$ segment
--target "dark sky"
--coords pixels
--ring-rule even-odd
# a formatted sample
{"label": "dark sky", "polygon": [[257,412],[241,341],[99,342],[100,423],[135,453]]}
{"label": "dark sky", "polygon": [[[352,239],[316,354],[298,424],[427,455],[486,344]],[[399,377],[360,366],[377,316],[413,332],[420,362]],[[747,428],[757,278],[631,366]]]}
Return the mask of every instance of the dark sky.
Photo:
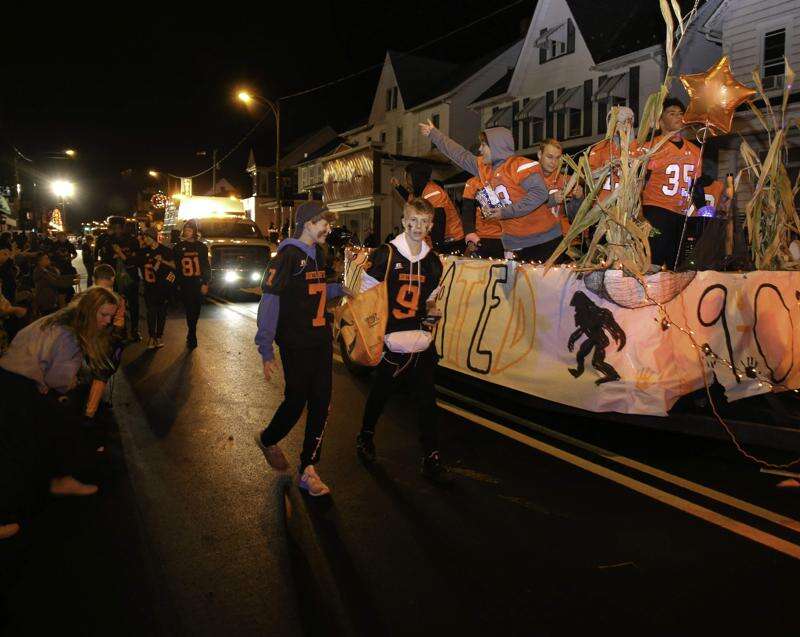
{"label": "dark sky", "polygon": [[[261,13],[246,4],[183,7],[167,3],[151,8],[107,3],[102,18],[82,4],[54,10],[43,5],[6,23],[0,75],[0,137],[37,161],[33,167],[45,176],[68,175],[76,181],[80,193],[72,207],[80,218],[106,217],[111,200],[129,192],[119,172],[131,167],[141,180],[149,167],[180,174],[195,173],[211,164],[196,157],[197,150],[217,148],[226,153],[258,119],[258,112],[248,111],[233,99],[237,87],[248,86],[271,98],[292,94],[383,61],[387,47],[404,52],[493,12],[512,0],[489,3],[470,0],[441,0],[437,2],[356,3],[340,2],[287,3],[278,15],[276,3],[261,3]],[[380,69],[324,90],[282,102],[282,143],[327,124],[341,131],[367,117]],[[536,0],[528,0],[416,54],[466,63],[518,37],[521,20],[532,15]],[[250,146],[267,164],[274,153],[274,126],[270,118],[222,167],[222,174],[240,184]],[[80,158],[74,162],[44,160],[45,154],[65,148],[77,148]]]}

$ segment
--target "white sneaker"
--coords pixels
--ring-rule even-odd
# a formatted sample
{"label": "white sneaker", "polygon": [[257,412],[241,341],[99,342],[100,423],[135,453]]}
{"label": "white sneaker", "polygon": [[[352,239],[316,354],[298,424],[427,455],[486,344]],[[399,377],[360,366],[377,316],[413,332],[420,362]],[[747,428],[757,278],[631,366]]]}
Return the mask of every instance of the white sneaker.
{"label": "white sneaker", "polygon": [[154,349],[157,347],[155,339],[151,337],[151,338],[148,339],[148,342],[146,348],[149,349]]}
{"label": "white sneaker", "polygon": [[326,495],[330,493],[330,489],[321,479],[316,472],[313,465],[308,465],[305,469],[303,473],[299,478],[298,487],[304,490],[310,495],[316,497]]}
{"label": "white sneaker", "polygon": [[160,337],[155,339],[154,338],[155,342],[154,347],[158,349],[164,347],[164,344],[161,338]]}

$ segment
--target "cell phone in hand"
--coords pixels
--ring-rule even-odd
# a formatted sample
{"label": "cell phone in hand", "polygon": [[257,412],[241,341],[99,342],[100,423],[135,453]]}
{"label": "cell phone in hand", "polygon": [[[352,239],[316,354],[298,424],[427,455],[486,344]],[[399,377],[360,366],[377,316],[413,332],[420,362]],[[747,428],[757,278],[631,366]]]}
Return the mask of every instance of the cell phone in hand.
{"label": "cell phone in hand", "polygon": [[422,321],[423,325],[427,326],[432,328],[436,326],[436,325],[442,317],[439,315],[427,315]]}

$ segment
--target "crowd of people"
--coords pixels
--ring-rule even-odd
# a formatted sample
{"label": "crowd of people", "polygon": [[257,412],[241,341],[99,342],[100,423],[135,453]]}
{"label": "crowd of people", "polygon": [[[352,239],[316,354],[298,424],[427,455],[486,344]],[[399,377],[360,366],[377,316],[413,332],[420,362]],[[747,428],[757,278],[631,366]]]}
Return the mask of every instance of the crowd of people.
{"label": "crowd of people", "polygon": [[98,487],[77,477],[89,471],[105,448],[104,440],[111,416],[110,401],[104,401],[107,385],[119,366],[125,346],[143,340],[139,332],[140,296],[145,300],[149,350],[162,348],[168,303],[180,296],[186,310],[187,348],[197,347],[196,327],[210,278],[208,251],[193,224],[187,223],[173,246],[164,245],[154,227],[139,227],[121,217],[110,217],[107,232],[82,240],[82,260],[86,270],[86,290],[81,289],[81,278],[73,264],[78,252],[63,232],[51,235],[34,232],[0,234],[0,384],[4,400],[0,401],[0,540],[17,534],[22,523],[44,504],[46,494],[84,496],[96,494]]}

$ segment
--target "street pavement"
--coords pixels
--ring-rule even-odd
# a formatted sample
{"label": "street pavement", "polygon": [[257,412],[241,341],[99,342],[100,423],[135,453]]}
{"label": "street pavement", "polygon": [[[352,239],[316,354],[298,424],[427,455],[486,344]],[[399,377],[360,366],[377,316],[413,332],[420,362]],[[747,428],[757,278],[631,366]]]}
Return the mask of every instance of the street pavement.
{"label": "street pavement", "polygon": [[[333,490],[332,496],[316,500],[300,494],[292,476],[271,471],[253,440],[281,401],[282,379],[265,383],[254,341],[256,303],[212,301],[203,308],[196,351],[184,348],[185,326],[179,311],[170,313],[162,351],[131,345],[112,391],[118,430],[112,437],[100,496],[84,501],[52,501],[3,555],[14,566],[5,585],[8,634],[35,634],[55,619],[62,634],[313,635],[567,635],[603,628],[617,634],[690,635],[709,632],[793,634],[797,623],[794,585],[798,564],[798,493],[776,490],[774,477],[760,474],[725,443],[544,413],[503,414],[444,394],[451,407],[441,411],[442,451],[452,482],[436,485],[420,477],[417,435],[403,394],[393,397],[376,433],[379,463],[367,469],[356,458],[354,444],[370,378],[353,378],[341,363],[334,364],[334,397],[318,471]],[[282,444],[292,464],[298,463],[303,421]],[[561,438],[520,425],[520,418],[561,433]]]}

